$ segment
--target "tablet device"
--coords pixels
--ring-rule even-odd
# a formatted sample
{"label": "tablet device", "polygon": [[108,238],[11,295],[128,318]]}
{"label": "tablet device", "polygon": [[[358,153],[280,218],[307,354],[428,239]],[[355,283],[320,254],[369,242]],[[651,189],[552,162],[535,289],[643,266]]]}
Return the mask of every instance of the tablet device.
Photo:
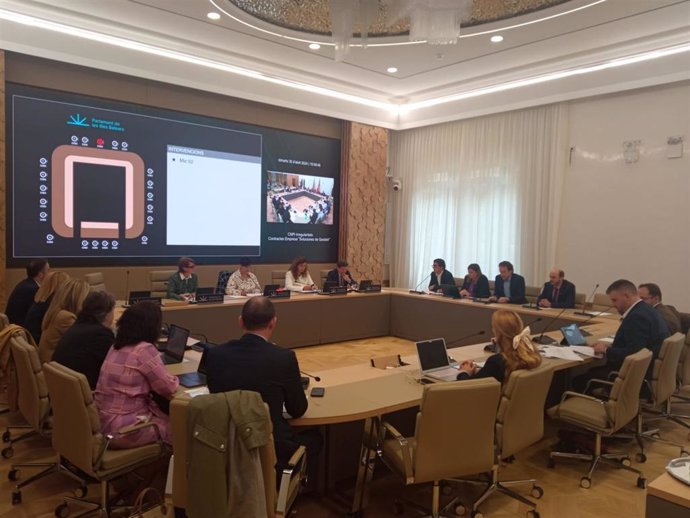
{"label": "tablet device", "polygon": [[582,334],[577,324],[575,323],[560,328],[563,335],[566,343],[571,346],[574,345],[586,345],[586,340]]}

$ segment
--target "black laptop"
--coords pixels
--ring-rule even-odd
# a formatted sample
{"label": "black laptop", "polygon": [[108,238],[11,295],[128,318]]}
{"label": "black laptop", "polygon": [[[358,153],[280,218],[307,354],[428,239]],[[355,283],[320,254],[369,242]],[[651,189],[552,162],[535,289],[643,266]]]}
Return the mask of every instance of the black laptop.
{"label": "black laptop", "polygon": [[170,323],[168,330],[168,338],[167,343],[160,345],[159,349],[162,349],[161,353],[161,357],[165,365],[180,363],[183,361],[187,342],[190,332],[189,330]]}
{"label": "black laptop", "polygon": [[211,295],[215,294],[217,288],[213,287],[198,287],[196,291],[196,295],[198,296]]}
{"label": "black laptop", "polygon": [[263,296],[269,296],[280,288],[280,284],[268,284],[264,286]]}
{"label": "black laptop", "polygon": [[460,294],[459,289],[456,285],[446,284],[441,284],[440,287],[442,291],[444,297],[461,298]]}
{"label": "black laptop", "polygon": [[148,301],[156,303],[161,304],[161,297],[151,297],[151,291],[131,291],[128,296],[127,301],[127,305],[131,306],[136,303],[144,301]]}
{"label": "black laptop", "polygon": [[177,375],[181,385],[185,387],[190,388],[206,385],[207,384],[206,371],[206,363],[207,353],[209,349],[216,346],[215,344],[207,343],[201,343],[199,344],[203,349],[203,351],[199,363],[197,371],[195,372],[186,373]]}

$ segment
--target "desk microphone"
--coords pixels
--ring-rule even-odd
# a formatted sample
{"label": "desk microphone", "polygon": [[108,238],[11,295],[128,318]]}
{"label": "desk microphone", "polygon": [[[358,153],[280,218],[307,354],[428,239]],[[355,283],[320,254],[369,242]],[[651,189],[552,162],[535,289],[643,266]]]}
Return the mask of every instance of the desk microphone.
{"label": "desk microphone", "polygon": [[482,330],[477,332],[476,332],[462,337],[452,341],[445,345],[448,348],[452,347],[451,346],[473,337],[482,335],[486,334],[486,330]]}
{"label": "desk microphone", "polygon": [[[417,294],[421,294],[425,293],[423,291],[419,291],[419,287],[428,279],[426,278],[430,278],[430,275],[426,275],[422,280],[414,289],[408,291],[411,293]],[[430,274],[433,275],[433,274],[434,273]]]}
{"label": "desk microphone", "polygon": [[549,330],[551,325],[562,315],[567,308],[563,308],[556,316],[551,319],[538,338],[533,338],[532,341],[539,344],[550,344],[554,342],[554,340],[546,336],[546,342],[544,342],[544,334]]}
{"label": "desk microphone", "polygon": [[300,373],[308,377],[313,379],[317,382],[321,382],[321,378],[319,376],[315,376],[300,370]]}
{"label": "desk microphone", "polygon": [[[484,351],[494,353],[498,352],[498,344],[492,340],[492,342],[484,347]],[[525,327],[528,327],[535,323],[536,323],[540,321],[544,319],[541,317],[537,317],[528,323]]]}
{"label": "desk microphone", "polygon": [[583,303],[582,311],[578,312],[574,312],[574,314],[578,315],[582,315],[586,316],[593,317],[595,316],[585,310],[587,303],[588,299],[593,298],[599,286],[599,283],[597,283],[589,297],[587,297]]}

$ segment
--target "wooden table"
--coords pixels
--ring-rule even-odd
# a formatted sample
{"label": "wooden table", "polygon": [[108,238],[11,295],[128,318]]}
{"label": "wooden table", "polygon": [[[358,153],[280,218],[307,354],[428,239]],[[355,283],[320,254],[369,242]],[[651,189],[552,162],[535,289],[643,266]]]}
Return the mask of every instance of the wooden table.
{"label": "wooden table", "polygon": [[664,473],[648,485],[646,503],[646,518],[688,518],[690,515],[690,487],[672,477],[668,473]]}

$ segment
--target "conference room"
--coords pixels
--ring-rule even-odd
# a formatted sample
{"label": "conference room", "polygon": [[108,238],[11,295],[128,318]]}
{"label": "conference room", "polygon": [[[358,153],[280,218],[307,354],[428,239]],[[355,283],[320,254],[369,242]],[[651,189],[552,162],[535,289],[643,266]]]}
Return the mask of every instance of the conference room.
{"label": "conference room", "polygon": [[[0,6],[0,188],[5,196],[0,213],[0,309],[10,323],[0,333],[2,447],[0,517],[74,516],[90,508],[78,499],[102,500],[105,486],[115,495],[135,471],[147,470],[170,516],[220,516],[226,511],[205,509],[232,489],[216,485],[222,476],[263,487],[241,502],[262,508],[236,516],[416,516],[420,505],[428,516],[684,516],[690,506],[690,487],[676,477],[690,447],[688,398],[687,288],[689,164],[685,141],[690,133],[690,2],[680,0],[468,2],[302,2],[119,0],[109,2],[4,0]],[[283,416],[265,393],[256,403],[277,442],[265,441],[251,477],[231,471],[209,478],[207,499],[199,503],[199,463],[211,452],[188,440],[190,419],[207,419],[198,406],[218,401],[217,393],[257,392],[232,380],[255,374],[248,368],[215,391],[213,368],[235,364],[219,360],[227,342],[258,334],[273,343],[301,388],[291,401],[301,411]],[[143,427],[159,429],[164,443],[129,453],[119,445],[91,459],[107,430],[98,372],[91,378],[48,358],[63,334],[90,325],[104,336],[103,355],[125,354],[124,328],[145,313],[142,329],[159,318],[171,345],[185,343],[180,360],[157,370],[164,394]],[[641,310],[667,331],[620,360],[599,386],[585,388],[587,375],[612,364],[627,317]],[[285,432],[313,440],[285,456],[279,441]],[[211,382],[184,387],[176,376],[205,371]],[[18,292],[23,291],[33,319],[14,317]],[[468,381],[438,381],[433,369],[447,369]],[[605,408],[601,422],[581,422]],[[91,428],[96,414],[104,427]]]}

